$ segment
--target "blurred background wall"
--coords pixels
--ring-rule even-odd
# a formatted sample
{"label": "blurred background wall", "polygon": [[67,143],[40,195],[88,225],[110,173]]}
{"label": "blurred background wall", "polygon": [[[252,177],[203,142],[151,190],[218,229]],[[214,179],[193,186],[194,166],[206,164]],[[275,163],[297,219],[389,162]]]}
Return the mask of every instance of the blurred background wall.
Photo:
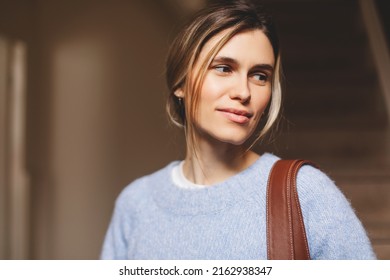
{"label": "blurred background wall", "polygon": [[[184,144],[181,132],[170,126],[165,115],[165,100],[164,61],[169,44],[180,24],[195,11],[206,4],[207,0],[114,0],[110,1],[96,0],[63,1],[59,0],[0,0],[0,259],[95,259],[99,257],[100,249],[112,212],[115,199],[123,187],[136,178],[160,168],[172,160],[182,158]],[[280,132],[256,146],[258,152],[269,151],[281,156],[307,158],[316,161],[336,182],[350,200],[367,229],[379,258],[390,259],[390,173],[389,94],[386,83],[388,64],[389,9],[387,1],[323,0],[318,1],[300,0],[293,1],[273,0],[266,3],[277,19],[282,45],[283,63],[286,77],[284,118]],[[379,36],[371,36],[379,28]],[[371,3],[362,8],[362,2]]]}

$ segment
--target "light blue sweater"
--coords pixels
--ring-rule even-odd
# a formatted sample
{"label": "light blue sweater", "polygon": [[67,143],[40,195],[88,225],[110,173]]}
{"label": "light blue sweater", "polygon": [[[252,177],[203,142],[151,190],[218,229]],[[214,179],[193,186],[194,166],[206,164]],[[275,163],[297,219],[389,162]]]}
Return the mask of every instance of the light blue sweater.
{"label": "light blue sweater", "polygon": [[[113,216],[105,239],[101,259],[267,259],[266,240],[266,184],[271,167],[278,158],[270,154],[264,154],[253,164],[245,170],[223,182],[203,189],[181,189],[172,184],[171,169],[180,162],[173,162],[164,168],[150,175],[138,179],[125,188],[117,199]],[[298,190],[312,259],[375,259],[369,240],[360,222],[346,199],[340,191],[324,173],[310,166],[304,166],[299,171],[297,181]]]}

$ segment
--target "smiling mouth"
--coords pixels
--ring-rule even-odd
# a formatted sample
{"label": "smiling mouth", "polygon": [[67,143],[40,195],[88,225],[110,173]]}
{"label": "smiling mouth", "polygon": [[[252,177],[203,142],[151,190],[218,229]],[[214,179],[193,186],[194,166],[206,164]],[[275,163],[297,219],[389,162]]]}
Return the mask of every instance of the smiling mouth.
{"label": "smiling mouth", "polygon": [[233,109],[218,109],[217,111],[221,112],[226,118],[235,123],[241,124],[245,124],[248,123],[253,114],[250,113],[246,111]]}

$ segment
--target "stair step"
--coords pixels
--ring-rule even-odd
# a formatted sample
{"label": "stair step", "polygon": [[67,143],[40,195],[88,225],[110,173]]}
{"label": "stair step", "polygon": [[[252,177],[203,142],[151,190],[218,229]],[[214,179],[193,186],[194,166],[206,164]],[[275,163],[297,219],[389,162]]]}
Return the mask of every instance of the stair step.
{"label": "stair step", "polygon": [[332,70],[341,72],[352,71],[375,71],[375,70],[372,60],[372,56],[369,52],[368,47],[350,48],[348,47],[332,46],[328,48],[324,47],[317,47],[313,46],[310,50],[306,49],[309,47],[299,48],[294,41],[284,45],[291,46],[290,50],[281,49],[282,59],[282,63],[285,69],[297,69],[303,71],[308,69],[313,70],[321,69]]}
{"label": "stair step", "polygon": [[381,260],[390,260],[390,244],[373,244],[373,248],[375,252],[378,259]]}
{"label": "stair step", "polygon": [[351,170],[359,170],[364,169],[371,165],[373,169],[382,168],[385,170],[390,170],[390,132],[384,128],[371,129],[367,126],[364,130],[359,122],[353,127],[343,127],[335,128],[334,124],[332,129],[324,129],[322,125],[320,129],[306,119],[306,123],[296,124],[292,123],[288,124],[284,124],[283,132],[274,137],[273,142],[264,141],[260,144],[268,150],[272,150],[284,157],[295,158],[306,158],[321,162],[332,168],[336,163],[344,170],[349,166]]}
{"label": "stair step", "polygon": [[361,220],[365,228],[379,258],[383,258],[390,257],[390,171],[387,179],[382,181],[378,180],[363,181],[340,181],[338,184],[346,196],[350,201],[358,216]]}

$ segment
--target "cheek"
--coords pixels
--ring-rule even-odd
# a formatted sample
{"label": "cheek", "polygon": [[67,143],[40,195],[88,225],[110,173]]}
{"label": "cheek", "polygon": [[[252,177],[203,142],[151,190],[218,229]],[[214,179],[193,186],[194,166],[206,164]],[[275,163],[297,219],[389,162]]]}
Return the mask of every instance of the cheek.
{"label": "cheek", "polygon": [[264,102],[263,100],[264,104],[264,107],[267,107],[271,99],[272,93],[271,87],[264,97]]}
{"label": "cheek", "polygon": [[201,100],[199,101],[205,101],[209,102],[214,100],[218,98],[224,91],[224,85],[220,79],[216,78],[211,75],[206,75],[202,88],[200,96]]}
{"label": "cheek", "polygon": [[256,98],[252,98],[252,102],[253,102],[255,107],[260,111],[264,111],[271,99],[272,92],[271,87],[264,89],[257,93]]}

